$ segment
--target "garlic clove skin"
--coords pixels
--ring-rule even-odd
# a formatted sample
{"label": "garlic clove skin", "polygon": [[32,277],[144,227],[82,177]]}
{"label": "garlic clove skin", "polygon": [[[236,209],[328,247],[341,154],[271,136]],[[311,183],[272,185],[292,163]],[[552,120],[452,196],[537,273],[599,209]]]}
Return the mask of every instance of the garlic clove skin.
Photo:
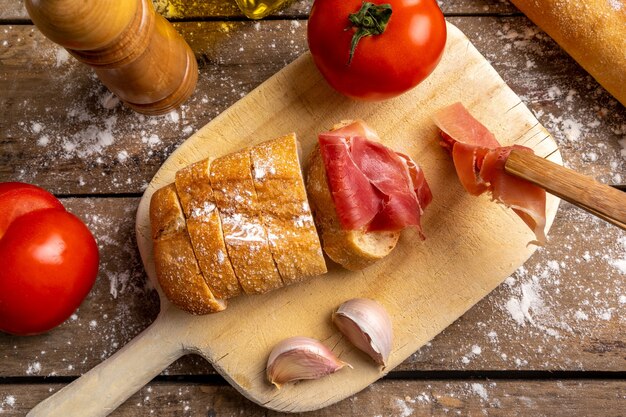
{"label": "garlic clove skin", "polygon": [[377,302],[373,300],[364,298],[356,298],[344,302],[332,316],[332,321],[346,338],[359,349],[367,354],[378,364],[385,368],[391,351],[393,335],[392,325],[391,320],[386,310]]}
{"label": "garlic clove skin", "polygon": [[340,360],[325,346],[320,342],[311,338],[298,336],[286,339],[278,343],[271,352],[267,362],[266,371],[267,377],[270,382],[279,388],[286,382],[305,379],[316,379],[333,373],[341,369],[345,366],[352,368],[352,366]]}

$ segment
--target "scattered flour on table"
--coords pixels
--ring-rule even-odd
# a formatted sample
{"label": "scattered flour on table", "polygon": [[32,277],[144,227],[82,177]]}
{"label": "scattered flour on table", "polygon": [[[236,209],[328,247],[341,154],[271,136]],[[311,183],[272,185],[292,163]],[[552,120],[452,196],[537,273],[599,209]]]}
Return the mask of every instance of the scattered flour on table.
{"label": "scattered flour on table", "polygon": [[408,406],[407,401],[404,399],[396,398],[395,400],[395,404],[396,408],[400,411],[399,417],[408,417],[414,414],[414,408]]}
{"label": "scattered flour on table", "polygon": [[472,383],[471,386],[472,391],[477,395],[484,401],[488,401],[488,394],[483,384],[477,383]]}
{"label": "scattered flour on table", "polygon": [[112,93],[108,92],[101,96],[99,100],[100,105],[105,109],[109,110],[113,109],[118,106],[120,102],[119,98]]}
{"label": "scattered flour on table", "polygon": [[11,407],[14,407],[16,403],[16,399],[15,396],[11,395],[7,395],[3,401],[3,403]]}
{"label": "scattered flour on table", "polygon": [[40,373],[42,369],[42,366],[40,362],[34,362],[30,364],[29,364],[26,370],[26,374],[29,375],[36,375]]}
{"label": "scattered flour on table", "polygon": [[617,257],[609,260],[609,263],[615,268],[623,275],[626,275],[626,237],[621,237],[619,241],[622,247],[621,253],[617,255]]}
{"label": "scattered flour on table", "polygon": [[68,52],[63,48],[59,47],[56,52],[56,67],[60,67],[61,66],[67,62],[70,56]]}
{"label": "scattered flour on table", "polygon": [[[496,382],[481,381],[479,382],[459,382],[430,384],[426,384],[417,395],[412,393],[403,397],[397,397],[393,399],[395,410],[394,416],[429,415],[433,410],[433,405],[436,404],[438,410],[442,411],[446,414],[456,411],[456,415],[461,415],[460,410],[469,402],[478,398],[483,408],[483,414],[486,414],[488,408],[501,408],[501,401],[488,392],[498,387]],[[369,389],[376,389],[376,385],[372,385]],[[398,391],[404,389],[403,387],[397,387]]]}
{"label": "scattered flour on table", "polygon": [[102,124],[92,124],[73,135],[71,138],[67,138],[63,141],[62,145],[66,158],[70,158],[76,156],[83,158],[102,153],[104,149],[114,144],[114,139],[113,130],[117,122],[117,116],[112,116],[105,119]]}
{"label": "scattered flour on table", "polygon": [[2,401],[0,401],[0,414],[7,410],[6,406],[7,407],[12,409],[15,408],[17,401],[15,396],[13,395],[6,395]]}

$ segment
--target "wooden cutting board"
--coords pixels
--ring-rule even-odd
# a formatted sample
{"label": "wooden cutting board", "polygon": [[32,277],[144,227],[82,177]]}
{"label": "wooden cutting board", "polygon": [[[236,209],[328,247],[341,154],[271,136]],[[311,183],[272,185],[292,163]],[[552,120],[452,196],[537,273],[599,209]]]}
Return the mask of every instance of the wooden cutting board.
{"label": "wooden cutting board", "polygon": [[[81,416],[106,415],[184,353],[202,354],[228,382],[249,399],[270,409],[293,412],[319,409],[356,393],[384,375],[379,368],[342,338],[330,321],[332,311],[345,300],[355,297],[373,297],[386,307],[392,318],[395,338],[387,372],[393,369],[494,289],[532,254],[536,246],[526,244],[535,237],[511,210],[491,202],[487,196],[473,197],[464,192],[458,181],[450,158],[438,144],[437,130],[430,118],[435,110],[459,100],[505,144],[517,143],[534,148],[536,153],[562,163],[553,139],[462,33],[448,23],[448,41],[442,61],[430,77],[413,90],[397,98],[382,102],[356,102],[343,97],[326,85],[307,52],[198,131],[172,154],[149,184],[137,211],[137,240],[145,268],[161,295],[161,313],[153,325],[106,361],[35,408],[30,416],[66,416],[81,409]],[[362,272],[350,272],[329,263],[329,274],[261,296],[244,296],[230,301],[226,311],[196,318],[175,308],[165,299],[155,279],[148,213],[152,192],[173,181],[176,170],[208,156],[216,157],[295,130],[307,155],[320,133],[342,119],[362,118],[377,131],[385,144],[414,158],[424,170],[435,199],[422,218],[426,240],[422,242],[413,230],[405,231],[393,254]],[[266,382],[265,367],[270,350],[278,341],[297,334],[319,339],[352,366],[323,379],[285,385],[280,391]],[[548,195],[547,220],[549,228],[557,209],[558,200]]]}

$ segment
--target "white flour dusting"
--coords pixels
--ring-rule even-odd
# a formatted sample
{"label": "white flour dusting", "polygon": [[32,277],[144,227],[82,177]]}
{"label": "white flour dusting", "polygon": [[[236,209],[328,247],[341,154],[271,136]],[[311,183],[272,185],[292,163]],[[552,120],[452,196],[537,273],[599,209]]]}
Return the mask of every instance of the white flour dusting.
{"label": "white flour dusting", "polygon": [[617,255],[618,257],[609,260],[609,263],[623,275],[626,275],[626,237],[623,237],[618,240],[622,247],[621,253]]}
{"label": "white flour dusting", "polygon": [[97,124],[92,124],[63,141],[62,147],[65,152],[65,157],[69,158],[76,156],[83,158],[101,153],[108,147],[114,144],[114,139],[113,130],[117,122],[117,116],[111,116],[103,121],[103,125]]}
{"label": "white flour dusting", "polygon": [[112,93],[111,92],[107,92],[100,98],[99,102],[101,106],[105,109],[111,110],[118,106],[120,102],[119,98]]}
{"label": "white flour dusting", "polygon": [[485,388],[482,384],[478,383],[472,383],[471,386],[472,391],[477,395],[484,401],[488,401],[488,394]]}
{"label": "white flour dusting", "polygon": [[29,364],[26,370],[26,374],[29,375],[36,375],[40,373],[42,369],[41,363],[39,362],[34,362],[30,364]]}
{"label": "white flour dusting", "polygon": [[7,410],[5,407],[8,407],[12,409],[15,408],[16,402],[16,397],[13,395],[6,395],[2,401],[0,401],[0,414]]}
{"label": "white flour dusting", "polygon": [[109,279],[110,287],[109,289],[112,296],[115,300],[118,296],[118,294],[124,293],[128,285],[130,277],[130,273],[128,271],[124,271],[119,273],[106,272]]}
{"label": "white flour dusting", "polygon": [[45,147],[49,144],[50,140],[49,136],[45,135],[43,135],[39,137],[37,141],[37,145],[41,147]]}
{"label": "white flour dusting", "polygon": [[408,406],[407,401],[399,398],[395,398],[395,404],[396,408],[400,411],[399,417],[408,417],[414,414],[414,408]]}
{"label": "white flour dusting", "polygon": [[67,62],[70,56],[68,52],[63,48],[59,47],[57,47],[56,54],[56,67],[60,67],[61,66]]}

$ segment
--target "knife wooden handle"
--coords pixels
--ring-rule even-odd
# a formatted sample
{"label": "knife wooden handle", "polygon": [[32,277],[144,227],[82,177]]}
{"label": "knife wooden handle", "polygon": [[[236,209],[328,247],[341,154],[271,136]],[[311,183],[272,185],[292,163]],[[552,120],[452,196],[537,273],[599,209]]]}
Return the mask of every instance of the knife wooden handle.
{"label": "knife wooden handle", "polygon": [[577,206],[619,227],[626,230],[626,193],[604,184],[598,182],[592,178],[579,173],[528,152],[512,150],[505,165],[505,172],[528,181],[544,189],[548,192]]}

